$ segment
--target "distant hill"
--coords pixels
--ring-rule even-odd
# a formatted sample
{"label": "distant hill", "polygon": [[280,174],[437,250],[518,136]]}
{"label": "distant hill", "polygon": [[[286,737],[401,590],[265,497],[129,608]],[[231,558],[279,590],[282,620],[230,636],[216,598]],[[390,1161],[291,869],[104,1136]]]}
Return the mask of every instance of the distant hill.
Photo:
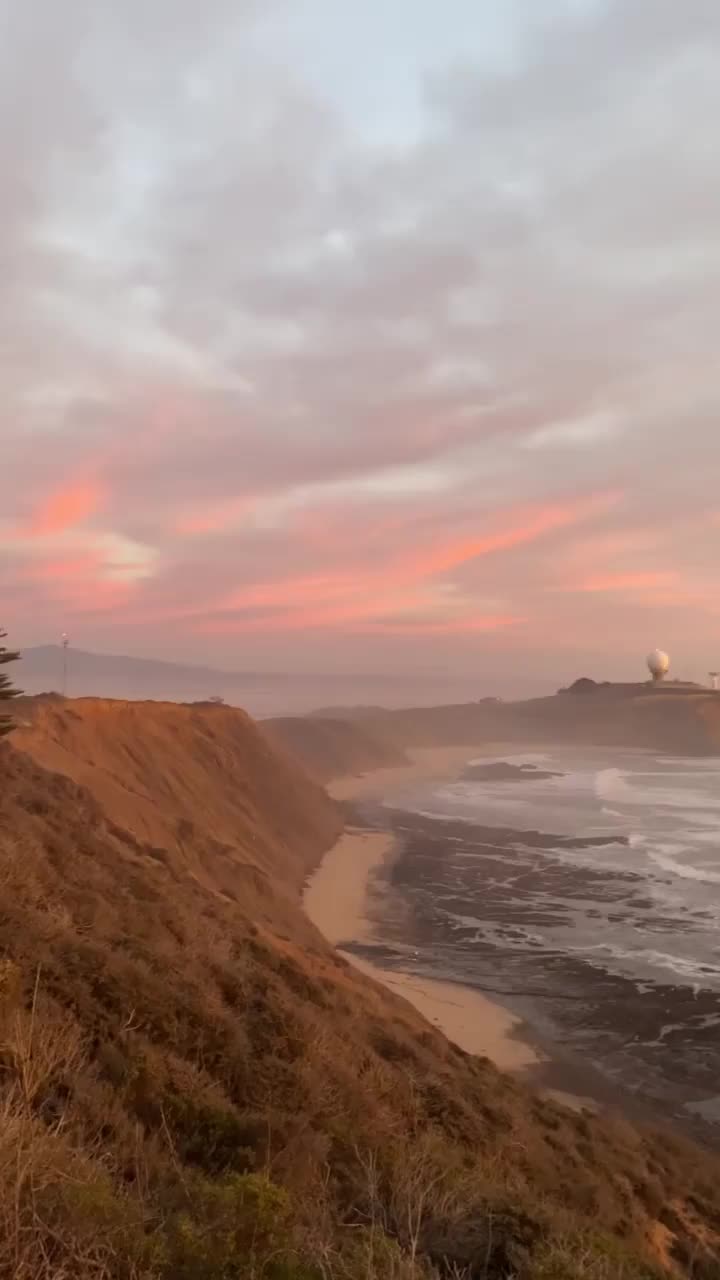
{"label": "distant hill", "polygon": [[300,762],[312,777],[324,783],[341,775],[359,773],[382,768],[399,766],[408,763],[408,758],[400,748],[367,730],[362,723],[351,723],[343,719],[312,716],[269,719],[263,722],[262,728],[273,744]]}
{"label": "distant hill", "polygon": [[638,747],[691,755],[720,754],[720,693],[692,685],[668,685],[658,689],[650,685],[595,685],[591,688],[583,683],[580,690],[562,690],[554,696],[514,702],[501,702],[488,699],[478,702],[377,712],[361,718],[363,732],[399,748],[451,745],[477,745],[484,742],[546,742]]}
{"label": "distant hill", "polygon": [[[72,648],[68,655],[68,691],[73,697],[88,696],[177,701],[203,699],[218,695],[224,697],[250,689],[264,677],[251,673],[228,672],[207,667],[181,664],[151,659],[101,654]],[[60,646],[48,645],[22,650],[22,665],[18,672],[24,691],[30,694],[61,690],[63,675],[63,652]]]}
{"label": "distant hill", "polygon": [[[92,697],[180,702],[205,701],[219,697],[231,705],[243,707],[256,717],[306,714],[318,707],[335,707],[352,703],[385,707],[408,707],[471,699],[476,688],[473,677],[456,678],[440,673],[409,672],[405,677],[396,674],[320,672],[316,673],[239,671],[153,659],[101,654],[73,648],[69,649],[67,692],[70,697]],[[18,684],[30,695],[63,690],[63,652],[58,645],[25,648],[16,675]],[[332,709],[329,716],[339,718]]]}

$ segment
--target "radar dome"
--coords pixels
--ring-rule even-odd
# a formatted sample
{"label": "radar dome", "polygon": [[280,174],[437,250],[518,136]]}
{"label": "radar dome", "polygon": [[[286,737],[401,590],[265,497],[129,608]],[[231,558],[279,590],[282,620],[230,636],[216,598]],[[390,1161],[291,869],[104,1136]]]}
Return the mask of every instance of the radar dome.
{"label": "radar dome", "polygon": [[656,649],[647,656],[647,665],[654,681],[658,681],[662,680],[669,670],[670,662],[669,656],[663,651]]}

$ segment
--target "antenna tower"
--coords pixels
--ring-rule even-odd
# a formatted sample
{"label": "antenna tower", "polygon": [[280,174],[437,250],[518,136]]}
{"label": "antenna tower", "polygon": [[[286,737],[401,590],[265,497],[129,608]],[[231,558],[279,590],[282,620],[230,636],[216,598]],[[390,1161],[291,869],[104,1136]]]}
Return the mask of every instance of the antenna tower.
{"label": "antenna tower", "polygon": [[67,633],[63,633],[61,639],[62,651],[62,696],[66,698],[67,694],[68,660],[69,638]]}

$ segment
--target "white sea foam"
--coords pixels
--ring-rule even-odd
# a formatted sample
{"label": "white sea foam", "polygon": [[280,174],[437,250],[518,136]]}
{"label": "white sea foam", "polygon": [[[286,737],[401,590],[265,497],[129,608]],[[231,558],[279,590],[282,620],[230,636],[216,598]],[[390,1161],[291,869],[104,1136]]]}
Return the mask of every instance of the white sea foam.
{"label": "white sea foam", "polygon": [[590,964],[607,969],[612,967],[612,961],[621,961],[625,972],[628,967],[635,971],[645,967],[666,970],[686,982],[690,981],[697,985],[718,985],[720,981],[720,969],[688,958],[651,948],[629,948],[607,943],[600,943],[595,945],[585,947],[579,946],[567,949],[582,955]]}
{"label": "white sea foam", "polygon": [[[692,772],[716,772],[720,774],[720,757],[716,756],[714,757],[703,757],[693,758],[691,763],[692,767]],[[688,770],[689,761],[687,757],[660,757],[659,763],[675,769]]]}
{"label": "white sea foam", "polygon": [[716,871],[702,865],[679,861],[677,855],[689,851],[686,846],[669,844],[656,844],[654,848],[648,851],[649,860],[663,870],[684,879],[699,881],[710,884],[720,884],[720,871]]}
{"label": "white sea foam", "polygon": [[635,796],[632,788],[628,786],[625,774],[615,767],[610,767],[598,771],[595,777],[595,792],[599,799],[616,803],[628,802],[635,803]]}
{"label": "white sea foam", "polygon": [[[513,950],[529,946],[563,954],[572,945],[576,959],[644,982],[672,981],[696,989],[720,989],[720,948],[715,951],[720,925],[720,760],[698,762],[609,749],[568,750],[559,747],[557,752],[497,755],[511,763],[538,762],[564,775],[553,780],[521,780],[513,787],[466,781],[440,785],[423,794],[414,793],[426,816],[514,829],[520,838],[493,851],[493,866],[482,865],[483,849],[479,846],[462,850],[462,872],[467,875],[467,919],[455,922],[478,931],[478,938]],[[542,925],[543,937],[494,931],[490,921],[483,925],[483,891],[501,892],[512,918]],[[559,837],[550,849],[523,844],[521,832],[533,830]],[[567,837],[613,837],[619,843],[575,847]],[[480,858],[480,877],[474,883],[471,862]]]}
{"label": "white sea foam", "polygon": [[486,756],[474,757],[467,761],[468,765],[486,765],[502,763],[517,765],[528,764],[542,764],[551,758],[547,753],[529,751],[521,754],[514,753],[492,756]]}
{"label": "white sea foam", "polygon": [[[669,785],[671,781],[677,782],[677,777],[669,774],[648,772],[630,775],[616,767],[609,767],[598,771],[595,776],[595,793],[599,799],[613,804],[666,810],[692,811],[693,820],[701,824],[717,823],[720,810],[720,801],[703,789],[673,786]],[[666,786],[642,786],[642,779],[661,778],[666,780]],[[705,781],[694,774],[688,774],[698,782]]]}

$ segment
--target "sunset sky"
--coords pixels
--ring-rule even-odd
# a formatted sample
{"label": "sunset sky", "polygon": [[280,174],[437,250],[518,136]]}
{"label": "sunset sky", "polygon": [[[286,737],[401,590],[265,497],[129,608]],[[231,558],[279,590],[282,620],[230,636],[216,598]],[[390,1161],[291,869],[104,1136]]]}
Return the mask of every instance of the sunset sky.
{"label": "sunset sky", "polygon": [[718,0],[114,0],[0,0],[0,357],[3,389],[0,458],[0,622],[21,645],[54,642],[66,630],[79,647],[239,668],[484,672],[489,680],[529,669],[548,682],[581,674],[635,678],[648,648],[670,649],[677,674],[699,677],[720,665],[720,10]]}

